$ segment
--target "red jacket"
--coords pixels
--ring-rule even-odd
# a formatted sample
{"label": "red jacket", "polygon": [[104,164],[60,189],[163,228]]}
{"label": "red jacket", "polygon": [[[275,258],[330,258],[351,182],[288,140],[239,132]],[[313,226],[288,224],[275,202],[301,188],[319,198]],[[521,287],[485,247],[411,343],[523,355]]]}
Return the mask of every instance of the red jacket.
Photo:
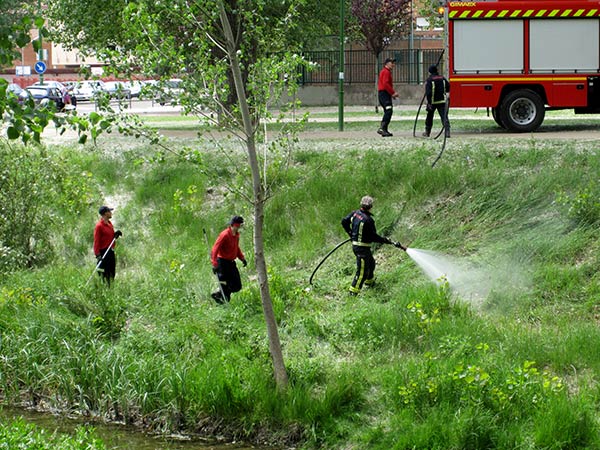
{"label": "red jacket", "polygon": [[212,249],[211,256],[211,262],[214,268],[218,266],[217,258],[221,258],[226,260],[233,261],[237,258],[241,260],[245,259],[244,255],[239,247],[239,240],[240,236],[239,233],[234,235],[230,227],[228,227],[220,233]]}
{"label": "red jacket", "polygon": [[395,91],[393,87],[392,80],[392,70],[384,66],[379,75],[378,84],[378,91],[387,91],[391,96],[395,95]]}
{"label": "red jacket", "polygon": [[[94,239],[93,250],[95,255],[99,255],[101,252],[101,250],[106,250],[111,243],[114,237],[114,229],[113,225],[110,221],[106,222],[101,218],[97,223],[94,230]],[[115,246],[114,242],[111,248]]]}

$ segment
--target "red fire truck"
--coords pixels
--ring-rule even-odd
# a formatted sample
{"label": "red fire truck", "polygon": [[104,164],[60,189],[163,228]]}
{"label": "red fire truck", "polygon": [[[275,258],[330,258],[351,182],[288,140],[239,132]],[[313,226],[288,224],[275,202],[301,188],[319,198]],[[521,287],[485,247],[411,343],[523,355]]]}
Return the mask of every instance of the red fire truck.
{"label": "red fire truck", "polygon": [[574,109],[576,114],[600,113],[600,0],[497,0],[493,1],[451,1],[446,4],[448,50],[447,55],[448,76],[451,86],[451,103],[453,107],[490,107],[495,121],[502,127],[515,132],[535,131],[543,122],[546,110]]}

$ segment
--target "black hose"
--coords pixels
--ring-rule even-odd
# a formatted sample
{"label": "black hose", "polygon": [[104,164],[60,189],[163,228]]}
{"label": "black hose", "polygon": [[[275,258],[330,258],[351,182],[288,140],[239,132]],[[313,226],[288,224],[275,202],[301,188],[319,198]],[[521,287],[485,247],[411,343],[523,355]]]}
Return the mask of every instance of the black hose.
{"label": "black hose", "polygon": [[341,242],[334,247],[321,261],[316,267],[312,273],[309,279],[309,284],[312,285],[312,281],[314,276],[317,271],[321,266],[328,258],[331,254],[332,254],[339,248],[346,243],[351,241],[351,238],[349,238],[342,242]]}

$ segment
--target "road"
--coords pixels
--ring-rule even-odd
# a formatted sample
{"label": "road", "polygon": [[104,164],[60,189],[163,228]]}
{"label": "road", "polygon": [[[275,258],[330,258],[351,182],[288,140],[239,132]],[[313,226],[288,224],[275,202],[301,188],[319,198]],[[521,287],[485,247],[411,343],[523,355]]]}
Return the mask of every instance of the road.
{"label": "road", "polygon": [[[537,131],[530,133],[511,133],[494,126],[492,118],[487,116],[484,110],[475,113],[473,109],[451,110],[451,120],[454,124],[451,140],[459,142],[466,139],[485,139],[489,138],[555,140],[586,140],[595,141],[600,139],[600,118],[597,125],[590,123],[590,119],[599,116],[575,116],[572,111],[559,112],[561,121],[561,125],[553,125],[549,119]],[[394,131],[394,137],[383,138],[376,134],[377,125],[381,119],[381,113],[375,113],[373,106],[347,106],[345,110],[344,122],[349,124],[355,122],[373,122],[373,134],[363,130],[346,130],[342,132],[335,130],[308,130],[301,133],[301,137],[308,139],[361,139],[388,140],[392,142],[398,139],[413,138],[412,131]],[[180,115],[181,110],[179,106],[163,105],[153,102],[134,99],[124,103],[121,110],[142,116],[169,115],[176,117]],[[297,112],[297,117],[310,110],[309,123],[338,123],[338,106],[306,107]],[[390,128],[393,130],[394,123],[402,122],[401,128],[405,130],[407,123],[412,124],[417,111],[418,105],[395,105],[395,114]],[[198,136],[195,130],[164,130],[163,135],[182,138]],[[460,122],[463,118],[471,123],[481,120],[483,129],[465,131],[460,129]],[[77,106],[77,111],[81,114],[89,113],[96,110],[94,102],[80,102]],[[119,105],[113,101],[112,106],[115,111],[119,111]],[[417,136],[421,141],[420,131],[419,127]],[[421,111],[421,123],[424,118],[423,111]]]}

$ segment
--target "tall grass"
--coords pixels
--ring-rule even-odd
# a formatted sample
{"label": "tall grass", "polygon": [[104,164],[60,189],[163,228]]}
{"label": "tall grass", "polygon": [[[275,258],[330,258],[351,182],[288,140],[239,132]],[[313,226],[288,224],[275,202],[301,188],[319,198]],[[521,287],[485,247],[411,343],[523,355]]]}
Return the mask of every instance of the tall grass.
{"label": "tall grass", "polygon": [[[121,153],[54,148],[49,153],[74,168],[94,174],[88,212],[65,214],[63,225],[47,229],[57,249],[51,264],[36,269],[6,273],[0,281],[0,389],[6,401],[49,405],[70,411],[95,414],[161,431],[184,431],[299,445],[306,448],[453,449],[476,448],[594,448],[600,444],[592,406],[599,398],[593,375],[599,368],[600,356],[592,350],[600,339],[594,325],[600,300],[598,280],[598,231],[583,213],[595,203],[578,201],[600,171],[597,151],[572,143],[498,141],[452,145],[434,171],[428,167],[433,147],[400,142],[401,150],[375,143],[349,145],[335,152],[305,143],[294,155],[289,170],[280,173],[266,212],[265,234],[272,295],[290,378],[290,389],[278,394],[273,383],[260,299],[252,269],[252,228],[249,216],[241,242],[251,264],[241,271],[244,287],[226,307],[212,304],[209,294],[216,286],[206,253],[232,213],[247,215],[250,209],[234,192],[247,186],[233,169],[245,156],[232,150],[224,159],[202,148],[192,163],[171,155],[158,155],[143,146],[125,148]],[[416,248],[430,249],[490,267],[490,275],[515,281],[493,291],[480,307],[457,298],[447,286],[436,286],[426,279],[406,254],[388,245],[376,248],[378,283],[354,298],[346,295],[355,265],[350,246],[342,247],[320,270],[311,289],[306,284],[311,271],[328,250],[346,237],[339,222],[366,193],[375,197],[374,213],[380,233]],[[86,285],[94,263],[89,247],[99,201],[120,199],[113,219],[124,234],[117,249],[118,268],[115,286],[108,290],[95,278]]]}

